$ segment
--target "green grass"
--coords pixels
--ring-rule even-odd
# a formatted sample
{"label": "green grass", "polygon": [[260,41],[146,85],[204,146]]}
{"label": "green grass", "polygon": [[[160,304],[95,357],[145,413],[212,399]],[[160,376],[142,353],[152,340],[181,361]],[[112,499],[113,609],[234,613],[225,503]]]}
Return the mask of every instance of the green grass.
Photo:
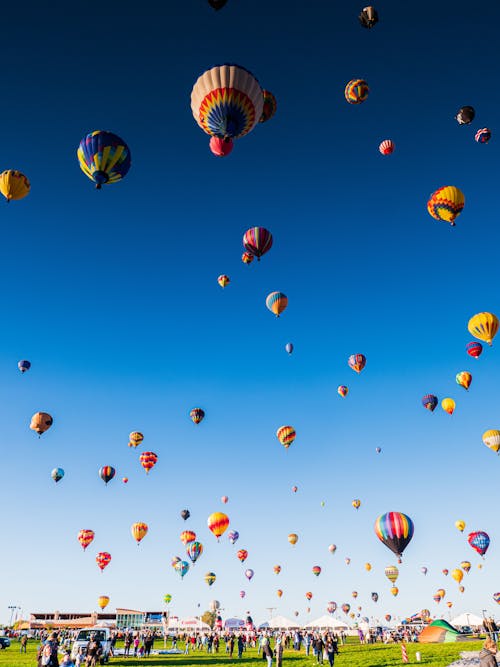
{"label": "green grass", "polygon": [[[141,665],[151,665],[155,667],[227,667],[234,665],[241,665],[241,667],[267,667],[266,662],[259,657],[255,648],[244,652],[242,660],[238,660],[234,655],[232,661],[225,653],[224,644],[221,645],[219,654],[208,655],[204,652],[197,651],[188,655],[175,655],[153,656],[149,658],[128,658],[118,657],[111,660],[110,667],[137,667]],[[340,655],[336,656],[335,667],[381,667],[397,665],[402,666],[400,646],[379,644],[363,646],[354,641],[346,645],[339,647]],[[431,644],[411,644],[407,646],[409,664],[431,667],[445,667],[459,658],[460,651],[479,650],[483,641],[472,641],[437,645]],[[29,642],[26,654],[20,654],[18,642],[14,638],[10,648],[0,651],[0,667],[35,667],[38,643],[34,641]],[[312,655],[307,659],[303,649],[299,655],[291,649],[284,653],[283,667],[315,667],[316,663]],[[417,663],[415,659],[416,650],[421,652],[421,662]],[[160,649],[163,645],[163,641],[155,641],[155,648]],[[182,651],[183,646],[179,642],[179,647]]]}

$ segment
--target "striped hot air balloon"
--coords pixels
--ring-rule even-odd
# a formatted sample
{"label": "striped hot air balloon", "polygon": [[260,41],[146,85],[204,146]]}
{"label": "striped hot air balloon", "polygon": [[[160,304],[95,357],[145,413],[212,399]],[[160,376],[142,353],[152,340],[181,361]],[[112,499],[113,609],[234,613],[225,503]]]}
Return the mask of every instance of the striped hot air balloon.
{"label": "striped hot air balloon", "polygon": [[364,368],[366,364],[366,357],[362,354],[352,354],[348,359],[348,363],[349,367],[359,374]]}
{"label": "striped hot air balloon", "polygon": [[97,189],[101,189],[102,185],[116,182],[124,178],[130,169],[131,161],[130,150],[125,142],[119,137],[111,132],[98,130],[90,133],[81,140],[77,153],[80,167],[87,177],[95,182]]}
{"label": "striped hot air balloon", "polygon": [[273,242],[273,237],[270,231],[263,227],[253,227],[246,231],[243,237],[243,244],[247,252],[258,260],[271,249]]}
{"label": "striped hot air balloon", "polygon": [[280,443],[287,449],[294,441],[296,437],[296,433],[295,429],[291,426],[283,426],[277,429],[276,435]]}
{"label": "striped hot air balloon", "polygon": [[146,536],[148,530],[148,525],[143,522],[137,522],[131,525],[131,532],[133,537],[139,546],[140,541]]}
{"label": "striped hot air balloon", "polygon": [[148,475],[150,470],[154,467],[158,460],[158,456],[153,452],[145,452],[140,455],[140,462],[142,466]]}
{"label": "striped hot air balloon", "polygon": [[494,314],[487,312],[483,312],[475,315],[468,321],[468,330],[473,336],[485,342],[491,346],[499,327],[499,320]]}
{"label": "striped hot air balloon", "polygon": [[481,343],[474,341],[470,341],[466,346],[466,350],[468,355],[474,358],[478,358],[482,353],[483,349],[483,347]]}
{"label": "striped hot air balloon", "polygon": [[77,538],[84,550],[87,548],[94,539],[95,535],[94,531],[89,529],[83,529],[79,531]]}
{"label": "striped hot air balloon", "polygon": [[110,480],[111,481],[114,477],[116,473],[116,470],[111,466],[104,466],[99,469],[99,477],[105,482],[106,486]]}
{"label": "striped hot air balloon", "polygon": [[499,453],[500,447],[500,430],[495,429],[491,429],[484,432],[482,437],[483,443],[495,453]]}
{"label": "striped hot air balloon", "polygon": [[99,568],[100,568],[102,572],[106,566],[111,562],[111,555],[107,552],[99,552],[96,557],[96,562]]}
{"label": "striped hot air balloon", "polygon": [[427,203],[427,210],[432,217],[437,220],[447,222],[454,226],[456,217],[461,213],[464,207],[465,201],[464,195],[460,189],[454,186],[444,186],[433,192]]}
{"label": "striped hot air balloon", "polygon": [[285,310],[288,304],[288,299],[286,295],[280,292],[272,292],[267,296],[266,301],[266,305],[268,309],[276,315],[276,317],[279,317],[281,313]]}
{"label": "striped hot air balloon", "polygon": [[481,128],[476,132],[475,137],[475,141],[478,143],[488,143],[491,138],[491,130],[488,128]]}
{"label": "striped hot air balloon", "polygon": [[374,527],[375,533],[379,540],[386,546],[396,555],[401,557],[412,538],[414,533],[414,525],[409,516],[399,512],[389,512],[379,516],[376,520]]}
{"label": "striped hot air balloon", "polygon": [[363,102],[367,99],[369,93],[369,89],[368,85],[366,81],[362,79],[351,79],[347,84],[345,88],[345,98],[348,103],[355,105],[359,104]]}
{"label": "striped hot air balloon", "polygon": [[261,116],[259,120],[260,123],[264,123],[271,119],[275,114],[277,110],[277,101],[273,93],[267,90],[263,89],[262,93],[263,95],[263,111]]}
{"label": "striped hot air balloon", "polygon": [[188,544],[195,541],[196,539],[196,533],[190,530],[186,530],[181,532],[180,537],[181,542],[186,546]]}
{"label": "striped hot air balloon", "polygon": [[388,155],[392,154],[394,152],[395,148],[394,142],[391,140],[385,140],[380,143],[379,148],[380,153],[385,156]]}
{"label": "striped hot air balloon", "polygon": [[214,512],[209,516],[207,521],[208,527],[218,540],[228,527],[230,522],[229,517],[225,514],[221,512]]}
{"label": "striped hot air balloon", "polygon": [[205,416],[205,412],[200,408],[193,408],[190,412],[190,417],[194,424],[198,424],[203,420]]}

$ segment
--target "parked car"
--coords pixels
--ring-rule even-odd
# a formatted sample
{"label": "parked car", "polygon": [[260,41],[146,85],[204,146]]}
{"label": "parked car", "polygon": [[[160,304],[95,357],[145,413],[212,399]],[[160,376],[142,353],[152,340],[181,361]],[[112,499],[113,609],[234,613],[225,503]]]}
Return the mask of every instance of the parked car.
{"label": "parked car", "polygon": [[469,626],[462,626],[460,629],[460,634],[473,634],[472,628]]}
{"label": "parked car", "polygon": [[82,629],[78,631],[72,646],[71,655],[72,659],[74,660],[81,646],[83,649],[83,653],[86,654],[86,649],[91,637],[92,636],[100,642],[102,650],[100,661],[100,664],[104,664],[109,661],[111,646],[111,633],[109,628],[101,627],[94,627],[90,628]]}
{"label": "parked car", "polygon": [[8,647],[10,647],[11,643],[9,638],[5,636],[0,636],[0,649],[4,649]]}

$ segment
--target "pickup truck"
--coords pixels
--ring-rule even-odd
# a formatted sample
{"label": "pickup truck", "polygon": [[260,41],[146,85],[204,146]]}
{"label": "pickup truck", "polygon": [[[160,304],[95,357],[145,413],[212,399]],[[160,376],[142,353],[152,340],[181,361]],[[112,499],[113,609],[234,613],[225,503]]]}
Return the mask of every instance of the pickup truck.
{"label": "pickup truck", "polygon": [[109,662],[111,647],[111,633],[109,628],[101,627],[92,627],[79,630],[73,643],[71,654],[72,659],[75,660],[76,656],[80,650],[80,648],[83,648],[83,654],[86,655],[87,646],[92,636],[93,637],[100,642],[102,650],[100,658],[100,664],[103,665]]}

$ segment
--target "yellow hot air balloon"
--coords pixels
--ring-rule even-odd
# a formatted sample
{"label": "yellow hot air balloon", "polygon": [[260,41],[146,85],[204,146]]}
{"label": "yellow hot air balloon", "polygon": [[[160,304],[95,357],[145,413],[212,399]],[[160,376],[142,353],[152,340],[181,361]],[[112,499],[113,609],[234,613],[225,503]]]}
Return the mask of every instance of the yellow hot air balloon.
{"label": "yellow hot air balloon", "polygon": [[208,527],[218,540],[221,536],[226,530],[229,525],[230,521],[228,516],[221,512],[214,512],[208,517],[207,522]]}
{"label": "yellow hot air balloon", "polygon": [[[455,527],[461,532],[463,532],[466,526],[465,522],[462,520],[457,520],[455,523]],[[500,431],[499,434],[500,436]]]}
{"label": "yellow hot air balloon", "polygon": [[468,390],[472,381],[472,374],[466,371],[462,371],[456,374],[456,383]]}
{"label": "yellow hot air balloon", "polygon": [[292,533],[288,535],[288,540],[291,545],[295,545],[297,543],[298,539],[298,535],[294,533]]}
{"label": "yellow hot air balloon", "polygon": [[399,589],[397,587],[393,586],[391,589],[391,593],[393,596],[397,596],[399,592]]}
{"label": "yellow hot air balloon", "polygon": [[111,599],[107,596],[100,596],[98,599],[98,606],[103,610],[108,604],[110,600]]}
{"label": "yellow hot air balloon", "polygon": [[499,327],[499,320],[493,313],[483,312],[475,315],[468,321],[468,330],[473,336],[487,343],[491,346]]}
{"label": "yellow hot air balloon", "polygon": [[20,171],[14,170],[7,170],[0,174],[0,193],[4,195],[8,202],[12,200],[19,200],[25,197],[30,192],[30,184],[27,178]]}
{"label": "yellow hot air balloon", "polygon": [[464,207],[465,199],[463,194],[460,189],[454,186],[444,186],[435,191],[430,197],[427,204],[427,209],[430,215],[437,220],[448,222],[454,227],[456,217],[460,214]]}
{"label": "yellow hot air balloon", "polygon": [[385,575],[389,580],[393,585],[396,581],[399,575],[399,571],[397,567],[395,566],[387,566],[384,571]]}
{"label": "yellow hot air balloon", "polygon": [[437,591],[437,595],[439,595],[442,600],[444,598],[446,593],[444,589],[438,589]]}
{"label": "yellow hot air balloon", "polygon": [[291,426],[283,426],[277,429],[276,435],[281,444],[287,449],[294,441],[296,437],[296,433],[295,429]]}
{"label": "yellow hot air balloon", "polygon": [[365,563],[365,567],[364,565],[366,571],[370,571],[372,568],[372,567],[370,563]]}
{"label": "yellow hot air balloon", "polygon": [[143,434],[139,432],[131,432],[129,436],[129,441],[128,446],[136,448],[137,446],[141,444],[144,438]]}
{"label": "yellow hot air balloon", "polygon": [[454,580],[458,583],[460,584],[463,578],[463,574],[462,570],[458,569],[455,569],[451,571],[451,575]]}
{"label": "yellow hot air balloon", "polygon": [[451,415],[453,414],[456,405],[454,400],[450,398],[444,398],[441,402],[441,406],[444,411]]}
{"label": "yellow hot air balloon", "polygon": [[148,531],[148,525],[142,522],[137,522],[131,525],[131,532],[138,545],[143,538],[144,538]]}
{"label": "yellow hot air balloon", "polygon": [[359,509],[360,505],[361,505],[361,501],[359,499],[355,499],[352,501],[352,505],[356,510]]}
{"label": "yellow hot air balloon", "polygon": [[483,443],[494,452],[498,453],[500,449],[500,430],[487,430],[482,437]]}
{"label": "yellow hot air balloon", "polygon": [[462,561],[460,564],[461,569],[468,574],[471,568],[471,563],[468,561]]}

